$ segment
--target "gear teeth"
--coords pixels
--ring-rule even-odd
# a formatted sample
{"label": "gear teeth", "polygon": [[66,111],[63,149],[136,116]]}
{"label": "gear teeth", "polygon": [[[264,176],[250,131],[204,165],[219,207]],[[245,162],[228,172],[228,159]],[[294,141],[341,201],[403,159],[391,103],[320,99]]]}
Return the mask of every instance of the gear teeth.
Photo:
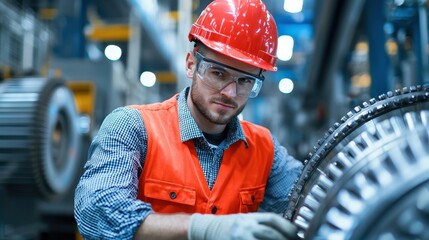
{"label": "gear teeth", "polygon": [[398,89],[397,89],[394,91],[396,96],[398,96],[402,94],[402,92]]}
{"label": "gear teeth", "polygon": [[366,102],[363,102],[362,105],[365,109],[366,108],[370,106],[370,104]]}
{"label": "gear teeth", "polygon": [[[326,208],[335,204],[339,204],[336,211],[348,222],[356,214],[361,213],[360,209],[378,193],[385,189],[376,189],[390,181],[389,175],[395,175],[395,164],[398,160],[392,156],[390,160],[386,159],[382,164],[377,167],[370,165],[372,169],[360,174],[359,169],[363,169],[370,163],[364,163],[366,158],[389,153],[384,145],[394,148],[389,142],[398,142],[402,139],[406,139],[408,132],[413,133],[415,129],[429,128],[429,114],[424,113],[429,107],[429,84],[424,85],[412,86],[394,90],[364,102],[347,113],[337,122],[324,133],[323,137],[319,139],[304,162],[305,166],[301,175],[291,190],[290,204],[285,213],[286,217],[296,223],[302,238],[310,238],[322,235],[315,235],[318,228],[322,233],[327,231],[340,236],[351,236],[346,232],[350,230],[352,225],[348,225],[344,228],[332,218],[333,223],[323,217],[330,215]],[[406,150],[410,152],[423,151],[424,147],[416,147],[420,144],[414,144],[414,150]],[[342,192],[345,182],[349,178],[348,184],[347,192]],[[320,219],[325,219],[330,226],[319,223]],[[407,154],[403,158],[414,158],[413,155]],[[407,116],[403,119],[397,117],[401,115]],[[408,116],[404,110],[412,113]],[[425,132],[429,136],[429,131]]]}
{"label": "gear teeth", "polygon": [[[0,184],[4,185],[9,194],[16,196],[34,197],[34,196],[51,200],[57,199],[65,194],[71,188],[76,176],[79,162],[76,158],[78,157],[79,134],[77,127],[75,107],[73,95],[62,81],[42,78],[29,77],[23,78],[9,79],[0,85]],[[62,131],[60,135],[61,147],[55,148],[52,138],[53,131]],[[54,157],[53,151],[59,152],[60,156]]]}
{"label": "gear teeth", "polygon": [[358,106],[357,105],[354,109],[354,110],[356,113],[360,112],[361,108]]}
{"label": "gear teeth", "polygon": [[405,87],[402,89],[402,93],[405,94],[410,92],[410,88],[409,87]]}

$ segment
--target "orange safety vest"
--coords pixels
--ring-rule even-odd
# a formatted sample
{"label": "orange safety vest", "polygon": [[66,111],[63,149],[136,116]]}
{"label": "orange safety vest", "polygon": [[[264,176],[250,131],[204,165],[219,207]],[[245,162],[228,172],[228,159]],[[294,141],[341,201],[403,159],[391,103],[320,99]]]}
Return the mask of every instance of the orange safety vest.
{"label": "orange safety vest", "polygon": [[176,96],[164,102],[147,105],[135,105],[129,106],[136,109],[141,113],[148,136],[148,148],[143,170],[139,178],[138,194],[137,198],[151,204],[154,211],[160,213],[204,213],[223,214],[253,212],[257,210],[264,197],[266,183],[272,166],[274,151],[273,142],[268,129],[243,121],[241,124],[248,143],[248,148],[243,141],[238,141],[231,145],[224,153],[216,182],[211,191],[210,190],[199,162],[195,147],[192,140],[181,142],[178,117],[178,106]]}

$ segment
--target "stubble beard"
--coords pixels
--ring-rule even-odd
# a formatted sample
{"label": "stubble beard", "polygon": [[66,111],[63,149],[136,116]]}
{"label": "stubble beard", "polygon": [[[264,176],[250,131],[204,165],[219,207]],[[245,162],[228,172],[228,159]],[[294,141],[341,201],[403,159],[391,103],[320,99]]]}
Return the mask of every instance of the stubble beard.
{"label": "stubble beard", "polygon": [[[239,115],[243,110],[245,106],[245,104],[236,110],[236,111],[233,115],[229,116],[229,117],[225,115],[227,111],[219,111],[217,116],[216,116],[210,112],[208,108],[204,107],[204,101],[205,103],[204,97],[199,91],[198,87],[196,83],[196,79],[194,78],[192,82],[191,90],[190,92],[191,96],[191,100],[196,108],[202,116],[203,116],[210,122],[216,124],[222,125],[227,124],[233,119]],[[231,100],[227,99],[223,97],[217,97],[214,99],[208,99],[207,101],[209,102],[213,100],[216,100],[223,103],[232,105],[237,106],[237,104]]]}

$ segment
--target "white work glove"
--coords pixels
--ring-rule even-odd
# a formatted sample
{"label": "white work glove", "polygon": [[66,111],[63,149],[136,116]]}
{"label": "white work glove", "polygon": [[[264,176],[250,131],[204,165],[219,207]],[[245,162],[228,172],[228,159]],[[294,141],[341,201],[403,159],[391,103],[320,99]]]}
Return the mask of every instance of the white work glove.
{"label": "white work glove", "polygon": [[273,213],[250,213],[246,214],[219,215],[221,216],[206,214],[193,214],[190,220],[188,234],[188,240],[216,240],[220,239],[225,240],[250,240],[254,239],[263,240],[286,240],[297,239],[297,230],[295,226],[287,220]]}

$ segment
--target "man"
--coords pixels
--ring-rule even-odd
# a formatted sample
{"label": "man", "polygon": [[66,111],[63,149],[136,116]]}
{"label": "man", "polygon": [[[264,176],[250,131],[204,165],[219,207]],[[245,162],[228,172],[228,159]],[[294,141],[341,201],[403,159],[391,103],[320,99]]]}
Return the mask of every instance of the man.
{"label": "man", "polygon": [[192,85],[165,102],[146,105],[124,107],[117,109],[107,116],[91,145],[86,170],[77,186],[75,198],[75,215],[79,229],[84,238],[91,239],[290,239],[296,237],[296,229],[291,223],[276,214],[285,211],[291,187],[301,170],[302,164],[287,154],[286,150],[266,128],[244,121],[239,121],[237,116],[243,109],[249,97],[256,97],[264,80],[263,71],[276,71],[277,30],[274,20],[260,0],[217,0],[210,3],[190,30],[189,39],[195,43],[195,48],[186,55],[186,74],[192,81]]}

